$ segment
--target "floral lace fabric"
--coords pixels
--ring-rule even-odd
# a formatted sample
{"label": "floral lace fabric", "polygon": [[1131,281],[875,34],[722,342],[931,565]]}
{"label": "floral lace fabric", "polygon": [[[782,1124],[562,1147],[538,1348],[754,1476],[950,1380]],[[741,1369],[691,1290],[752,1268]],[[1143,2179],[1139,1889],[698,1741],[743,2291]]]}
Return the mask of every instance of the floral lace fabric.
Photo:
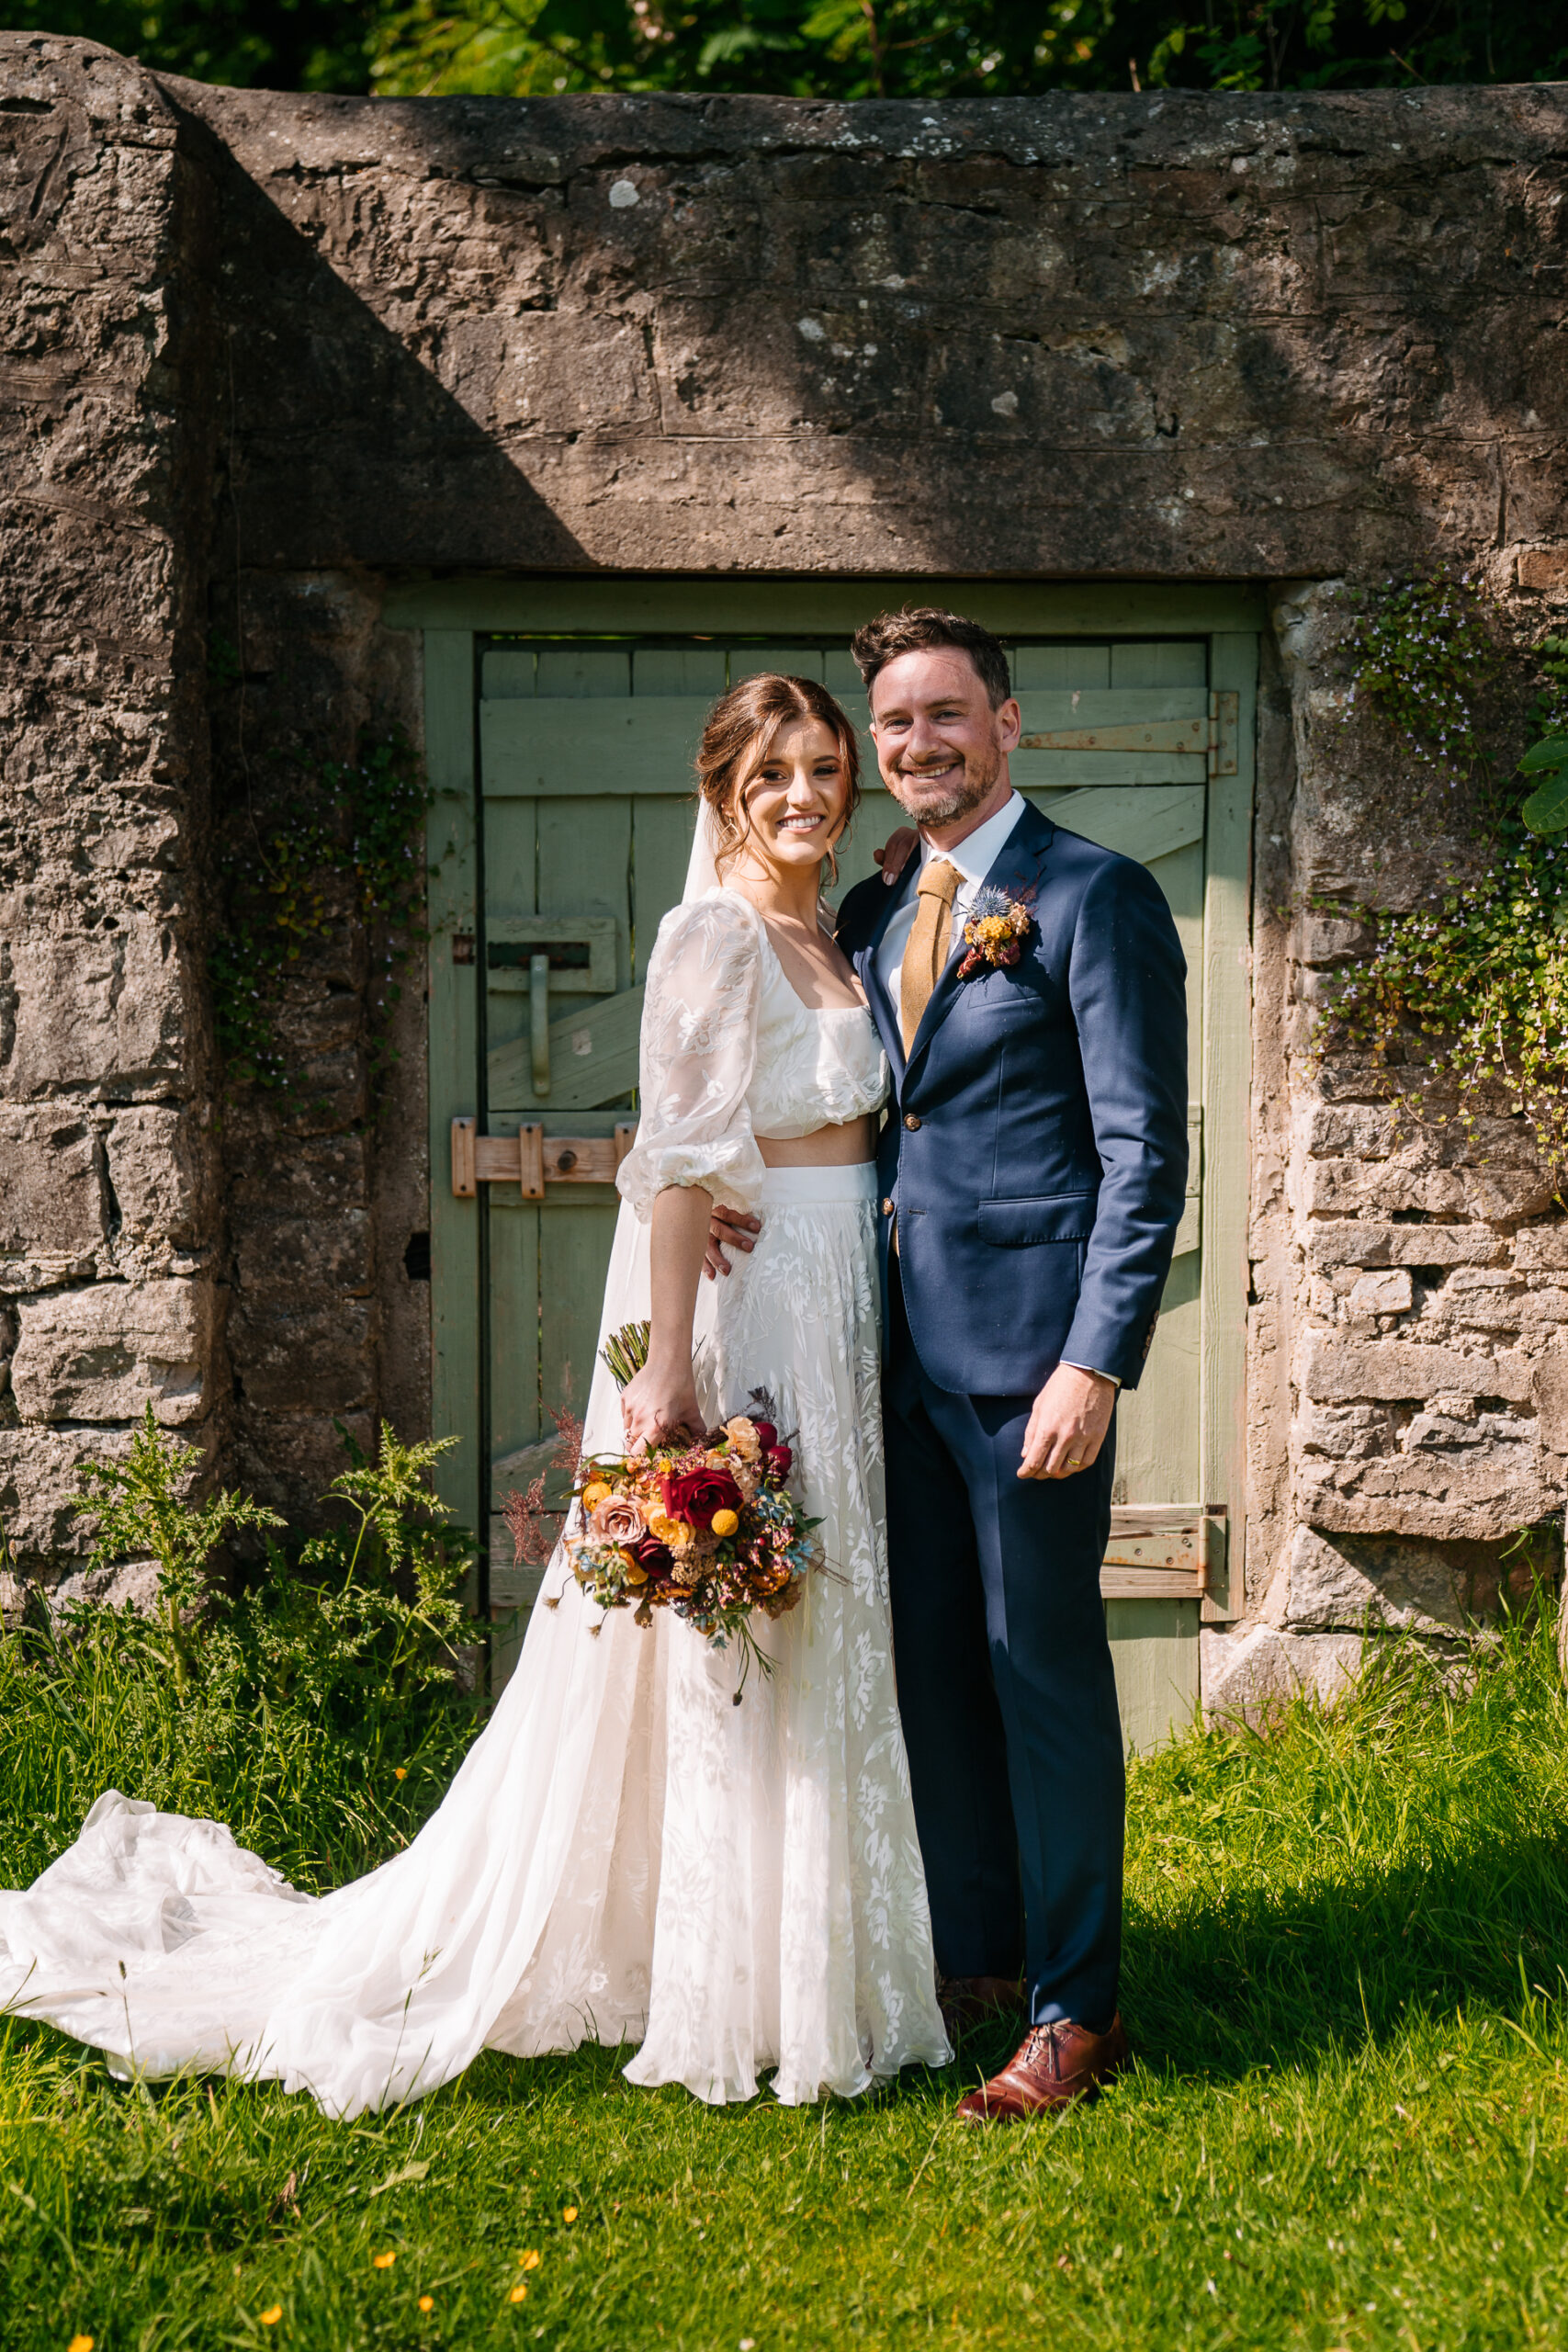
{"label": "floral lace fabric", "polygon": [[755,1140],[794,1138],[881,1109],[889,1087],[886,1062],[869,1013],[858,1006],[811,1009],[803,1004],[782,969],[759,914],[740,893],[719,888],[668,913],[649,958],[640,1046],[640,1121],[637,1142],[618,1172],[620,1191],[646,1220],[658,1192],[670,1186],[701,1185],[728,1207],[755,1208],[765,1170]]}

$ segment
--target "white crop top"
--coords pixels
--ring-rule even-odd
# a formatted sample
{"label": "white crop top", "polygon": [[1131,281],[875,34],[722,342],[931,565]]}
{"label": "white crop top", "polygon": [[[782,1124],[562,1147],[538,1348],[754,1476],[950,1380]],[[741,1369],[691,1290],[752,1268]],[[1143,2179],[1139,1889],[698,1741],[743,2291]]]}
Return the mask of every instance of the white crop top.
{"label": "white crop top", "polygon": [[875,1112],[888,1097],[888,1067],[869,1012],[861,1006],[808,1009],[789,983],[757,910],[740,894],[721,888],[672,910],[662,922],[649,965],[640,1040],[640,1116],[637,1143],[617,1171],[618,1190],[646,1223],[658,1192],[672,1186],[702,1186],[726,1205],[747,1211],[755,1204],[765,1171],[756,1139],[791,1139]]}

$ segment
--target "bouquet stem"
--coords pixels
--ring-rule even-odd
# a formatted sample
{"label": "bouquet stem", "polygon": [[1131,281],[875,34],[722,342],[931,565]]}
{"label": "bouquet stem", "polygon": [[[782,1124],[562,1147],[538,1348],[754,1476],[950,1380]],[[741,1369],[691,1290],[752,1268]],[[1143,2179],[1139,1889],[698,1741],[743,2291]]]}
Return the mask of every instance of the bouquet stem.
{"label": "bouquet stem", "polygon": [[625,1325],[607,1339],[601,1351],[602,1358],[620,1389],[624,1389],[647,1363],[650,1338],[650,1322],[643,1321]]}

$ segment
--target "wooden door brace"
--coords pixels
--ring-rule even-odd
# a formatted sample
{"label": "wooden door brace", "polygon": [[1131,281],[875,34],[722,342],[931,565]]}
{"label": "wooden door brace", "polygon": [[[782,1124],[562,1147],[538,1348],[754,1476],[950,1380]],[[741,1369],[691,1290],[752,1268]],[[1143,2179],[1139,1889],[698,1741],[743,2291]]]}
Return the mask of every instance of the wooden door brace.
{"label": "wooden door brace", "polygon": [[479,1183],[492,1182],[517,1184],[525,1200],[543,1200],[547,1183],[614,1184],[619,1165],[631,1148],[637,1133],[636,1124],[616,1125],[613,1137],[545,1136],[541,1124],[524,1124],[514,1135],[479,1135],[475,1117],[456,1117],[451,1124],[451,1180],[454,1197],[475,1199]]}

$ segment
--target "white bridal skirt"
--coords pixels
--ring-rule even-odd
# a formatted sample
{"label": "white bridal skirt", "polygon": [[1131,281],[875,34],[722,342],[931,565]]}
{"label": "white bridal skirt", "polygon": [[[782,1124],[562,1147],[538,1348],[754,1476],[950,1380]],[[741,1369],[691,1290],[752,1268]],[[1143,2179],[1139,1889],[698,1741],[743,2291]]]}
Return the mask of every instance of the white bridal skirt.
{"label": "white bridal skirt", "polygon": [[[756,1252],[703,1295],[699,1383],[705,1412],[731,1415],[766,1385],[795,1441],[795,1475],[827,1555],[793,1613],[756,1623],[773,1673],[751,1672],[735,1706],[740,1660],[661,1611],[649,1628],[586,1602],[557,1549],[512,1680],[439,1809],[408,1849],[322,1900],[299,1894],[220,1825],[166,1815],[110,1791],[96,1802],[76,1842],[26,1892],[0,1894],[0,2009],[45,2019],[146,2076],[213,2070],[310,2091],[328,2113],[346,2117],[420,2096],[457,2075],[484,2046],[528,2057],[597,2041],[641,2043],[626,2072],[638,2085],[680,2084],[710,2103],[750,2098],[766,2068],[783,2102],[857,2094],[908,2064],[949,2056],[937,2006],[928,1908],[895,1690],[886,1585],[872,1170],[868,1168],[771,1171]],[[648,1312],[648,1232],[622,1207],[600,1335]],[[589,1449],[619,1450],[618,1397],[597,1363],[585,1423]]]}

